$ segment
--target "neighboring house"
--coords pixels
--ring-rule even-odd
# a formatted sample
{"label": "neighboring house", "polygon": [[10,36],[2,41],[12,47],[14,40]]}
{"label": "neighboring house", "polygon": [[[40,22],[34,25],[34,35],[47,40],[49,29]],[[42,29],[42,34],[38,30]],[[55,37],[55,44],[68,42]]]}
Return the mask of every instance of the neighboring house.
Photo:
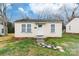
{"label": "neighboring house", "polygon": [[79,33],[79,18],[75,18],[69,22],[66,26],[66,32],[69,33]]}
{"label": "neighboring house", "polygon": [[50,37],[62,37],[62,21],[58,21],[48,20],[43,20],[39,19],[41,20],[33,19],[23,19],[15,21],[15,37],[32,37],[37,38],[35,37],[42,36],[43,38]]}
{"label": "neighboring house", "polygon": [[5,35],[4,30],[4,26],[0,24],[0,35]]}
{"label": "neighboring house", "polygon": [[3,23],[3,19],[0,15],[0,35],[5,35],[5,26],[4,28],[5,25]]}

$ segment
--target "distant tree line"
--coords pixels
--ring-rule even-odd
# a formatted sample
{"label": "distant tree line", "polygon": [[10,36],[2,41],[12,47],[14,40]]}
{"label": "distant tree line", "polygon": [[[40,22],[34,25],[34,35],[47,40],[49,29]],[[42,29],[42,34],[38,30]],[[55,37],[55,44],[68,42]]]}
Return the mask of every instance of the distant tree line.
{"label": "distant tree line", "polygon": [[13,23],[8,21],[7,25],[8,31],[8,33],[14,33],[14,24]]}

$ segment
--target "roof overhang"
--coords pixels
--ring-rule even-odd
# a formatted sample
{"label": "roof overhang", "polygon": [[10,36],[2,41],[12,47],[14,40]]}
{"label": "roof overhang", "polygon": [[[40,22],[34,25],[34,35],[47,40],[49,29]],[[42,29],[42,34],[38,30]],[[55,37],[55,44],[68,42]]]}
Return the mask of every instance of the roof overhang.
{"label": "roof overhang", "polygon": [[15,23],[22,23],[23,21],[23,23],[27,22],[31,22],[40,23],[52,22],[56,22],[57,23],[62,22],[62,20],[51,20],[39,19],[19,19],[21,20],[16,20]]}

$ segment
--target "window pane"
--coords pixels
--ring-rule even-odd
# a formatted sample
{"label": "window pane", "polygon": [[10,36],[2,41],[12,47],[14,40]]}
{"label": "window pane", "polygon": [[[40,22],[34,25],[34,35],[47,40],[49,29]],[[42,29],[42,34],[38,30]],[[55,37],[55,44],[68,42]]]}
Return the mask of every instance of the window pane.
{"label": "window pane", "polygon": [[31,24],[27,24],[27,32],[31,32]]}
{"label": "window pane", "polygon": [[69,30],[71,30],[71,26],[69,26]]}
{"label": "window pane", "polygon": [[4,33],[4,29],[2,29],[2,33]]}
{"label": "window pane", "polygon": [[26,32],[26,24],[22,24],[22,32]]}
{"label": "window pane", "polygon": [[55,32],[55,24],[51,24],[51,32]]}

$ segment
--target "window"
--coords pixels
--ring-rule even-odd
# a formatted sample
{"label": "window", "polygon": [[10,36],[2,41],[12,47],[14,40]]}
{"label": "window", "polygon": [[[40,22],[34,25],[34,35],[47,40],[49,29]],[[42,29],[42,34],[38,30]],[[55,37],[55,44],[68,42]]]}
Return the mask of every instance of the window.
{"label": "window", "polygon": [[51,24],[51,32],[55,32],[55,24]]}
{"label": "window", "polygon": [[30,33],[31,31],[31,24],[27,24],[27,32]]}
{"label": "window", "polygon": [[71,26],[69,26],[69,30],[71,30]]}
{"label": "window", "polygon": [[22,32],[26,32],[26,24],[22,24]]}
{"label": "window", "polygon": [[2,29],[2,33],[4,33],[4,29]]}

